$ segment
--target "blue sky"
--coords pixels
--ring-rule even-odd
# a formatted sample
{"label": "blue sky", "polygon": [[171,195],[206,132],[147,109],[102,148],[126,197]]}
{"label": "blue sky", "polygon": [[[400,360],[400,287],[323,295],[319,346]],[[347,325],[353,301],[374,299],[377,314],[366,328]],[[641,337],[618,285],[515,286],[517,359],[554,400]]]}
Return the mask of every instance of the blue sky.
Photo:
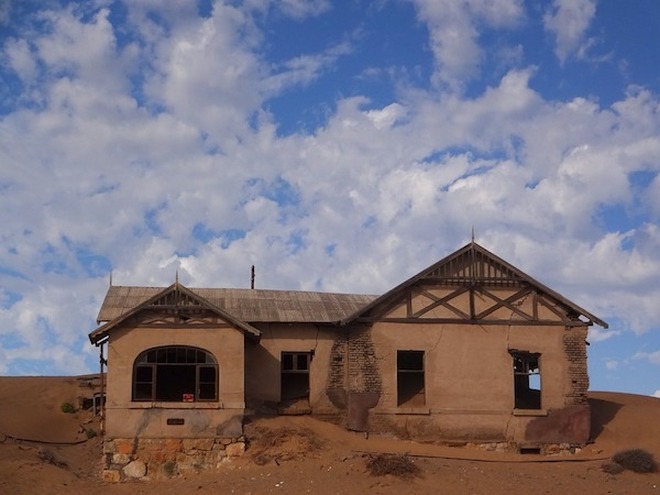
{"label": "blue sky", "polygon": [[592,328],[589,351],[592,388],[660,395],[660,70],[660,3],[651,0],[634,2],[483,0],[396,0],[336,2],[321,0],[176,1],[168,0],[59,2],[0,0],[0,337],[0,374],[71,374],[97,370],[97,354],[87,341],[112,272],[115,285],[170,285],[176,276],[191,287],[249,287],[251,265],[257,265],[257,287],[380,294],[467,243],[473,227],[479,243],[610,323],[610,329]]}

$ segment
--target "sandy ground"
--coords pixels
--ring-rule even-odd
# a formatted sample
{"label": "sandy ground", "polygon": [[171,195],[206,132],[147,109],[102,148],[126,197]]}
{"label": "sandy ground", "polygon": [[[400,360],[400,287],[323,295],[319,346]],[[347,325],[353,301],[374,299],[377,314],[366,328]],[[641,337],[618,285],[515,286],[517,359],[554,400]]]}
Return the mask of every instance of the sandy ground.
{"label": "sandy ground", "polygon": [[[252,443],[243,458],[229,462],[219,471],[164,481],[145,481],[117,484],[106,484],[99,480],[101,445],[98,437],[88,440],[84,430],[99,428],[89,412],[66,414],[61,411],[61,403],[75,401],[76,379],[72,377],[0,377],[0,494],[99,494],[164,495],[233,493],[237,494],[292,493],[340,494],[346,493],[399,494],[507,494],[524,492],[534,494],[660,494],[660,473],[638,474],[627,471],[617,475],[605,474],[600,465],[615,452],[627,448],[644,448],[660,460],[660,399],[633,395],[598,392],[591,393],[593,412],[593,442],[578,454],[565,456],[508,455],[483,452],[472,448],[431,445],[374,436],[368,438],[307,416],[258,419],[246,425],[246,432]],[[365,466],[370,456],[379,453],[406,453],[420,469],[420,475],[409,480],[392,475],[372,476]]]}

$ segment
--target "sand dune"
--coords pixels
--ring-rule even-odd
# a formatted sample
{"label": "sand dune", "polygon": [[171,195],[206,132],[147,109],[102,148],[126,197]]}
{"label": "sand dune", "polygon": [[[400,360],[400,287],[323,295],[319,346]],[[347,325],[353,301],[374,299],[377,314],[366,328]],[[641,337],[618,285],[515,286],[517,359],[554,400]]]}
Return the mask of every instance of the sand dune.
{"label": "sand dune", "polygon": [[[98,425],[90,412],[64,413],[61,408],[63,402],[76,403],[77,377],[0,377],[0,494],[17,494],[94,493],[130,494],[231,493],[275,493],[284,491],[298,493],[357,493],[392,494],[404,491],[409,493],[504,494],[523,489],[535,493],[631,493],[660,493],[660,473],[640,474],[625,472],[615,476],[604,473],[600,467],[604,459],[624,448],[644,448],[660,460],[660,399],[620,393],[594,392],[590,394],[593,420],[593,442],[577,455],[556,457],[493,454],[475,449],[432,445],[372,436],[368,439],[337,426],[307,417],[280,417],[254,420],[245,429],[253,442],[244,457],[228,464],[217,472],[169,480],[108,485],[99,481],[101,446],[99,437],[88,440],[85,430],[97,430]],[[422,471],[421,477],[406,481],[393,476],[375,477],[366,472],[365,458],[380,452],[409,453]]]}

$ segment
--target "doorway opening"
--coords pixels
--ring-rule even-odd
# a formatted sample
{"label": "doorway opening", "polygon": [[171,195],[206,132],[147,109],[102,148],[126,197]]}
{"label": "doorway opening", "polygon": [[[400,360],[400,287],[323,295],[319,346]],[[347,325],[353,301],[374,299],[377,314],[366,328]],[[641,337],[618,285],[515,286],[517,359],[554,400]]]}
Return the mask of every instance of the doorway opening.
{"label": "doorway opening", "polygon": [[309,373],[312,355],[312,352],[282,352],[281,357],[281,404],[283,412],[302,411],[298,414],[309,412]]}

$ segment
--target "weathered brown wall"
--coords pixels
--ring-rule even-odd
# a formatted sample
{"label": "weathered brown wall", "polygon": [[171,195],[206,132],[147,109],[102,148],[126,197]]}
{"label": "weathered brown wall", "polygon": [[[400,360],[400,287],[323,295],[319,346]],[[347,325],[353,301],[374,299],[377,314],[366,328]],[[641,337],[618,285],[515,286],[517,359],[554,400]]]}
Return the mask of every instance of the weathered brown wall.
{"label": "weathered brown wall", "polygon": [[[576,404],[586,390],[586,355],[584,351],[585,329],[567,329],[561,326],[479,325],[460,324],[390,323],[374,323],[371,333],[382,386],[380,401],[371,411],[370,426],[374,429],[393,429],[404,435],[435,438],[530,442],[543,439],[536,432],[544,430],[543,421],[556,423],[558,417],[574,418],[566,428],[566,441],[582,442],[589,425],[584,423],[584,413],[560,416],[564,406]],[[540,353],[542,399],[541,410],[528,411],[514,410],[513,370],[510,349]],[[397,406],[396,350],[425,350],[425,393],[426,403],[423,407],[409,408]],[[527,431],[527,426],[532,419],[536,426]]]}
{"label": "weathered brown wall", "polygon": [[[376,322],[372,325],[359,325],[337,328],[307,324],[264,324],[259,327],[263,333],[260,343],[246,341],[242,332],[228,326],[213,328],[141,328],[126,326],[112,332],[108,347],[107,432],[109,438],[173,438],[236,437],[241,435],[241,420],[246,401],[256,405],[279,402],[281,397],[281,352],[313,352],[310,368],[310,406],[314,414],[343,414],[347,427],[358,430],[393,431],[403,436],[431,439],[453,439],[483,441],[513,441],[523,444],[550,442],[582,443],[588,438],[589,416],[586,395],[588,380],[586,369],[586,327],[569,328],[554,325],[538,326]],[[191,345],[212,352],[219,364],[219,403],[179,403],[157,404],[131,402],[132,369],[135,358],[144,350],[163,345]],[[514,349],[540,354],[542,394],[541,411],[514,410],[513,367],[509,351]],[[414,408],[397,406],[397,350],[419,350],[425,352],[425,404]],[[185,426],[166,425],[170,417],[184,418]]]}
{"label": "weathered brown wall", "polygon": [[246,398],[249,404],[257,407],[264,402],[277,403],[281,400],[281,352],[313,352],[309,371],[310,391],[310,408],[320,414],[332,412],[336,410],[327,395],[326,390],[334,344],[338,334],[336,330],[309,324],[265,324],[256,326],[263,332],[259,345],[247,344],[245,356]]}
{"label": "weathered brown wall", "polygon": [[[140,328],[127,325],[114,331],[109,338],[106,411],[106,434],[108,438],[169,438],[208,437],[221,436],[236,437],[242,435],[242,416],[244,409],[244,337],[241,331],[228,326],[213,328],[166,328]],[[145,350],[164,345],[187,345],[201,348],[213,354],[218,363],[219,379],[219,402],[171,403],[131,402],[133,365],[138,355]],[[167,425],[167,418],[184,418],[185,425]]]}

